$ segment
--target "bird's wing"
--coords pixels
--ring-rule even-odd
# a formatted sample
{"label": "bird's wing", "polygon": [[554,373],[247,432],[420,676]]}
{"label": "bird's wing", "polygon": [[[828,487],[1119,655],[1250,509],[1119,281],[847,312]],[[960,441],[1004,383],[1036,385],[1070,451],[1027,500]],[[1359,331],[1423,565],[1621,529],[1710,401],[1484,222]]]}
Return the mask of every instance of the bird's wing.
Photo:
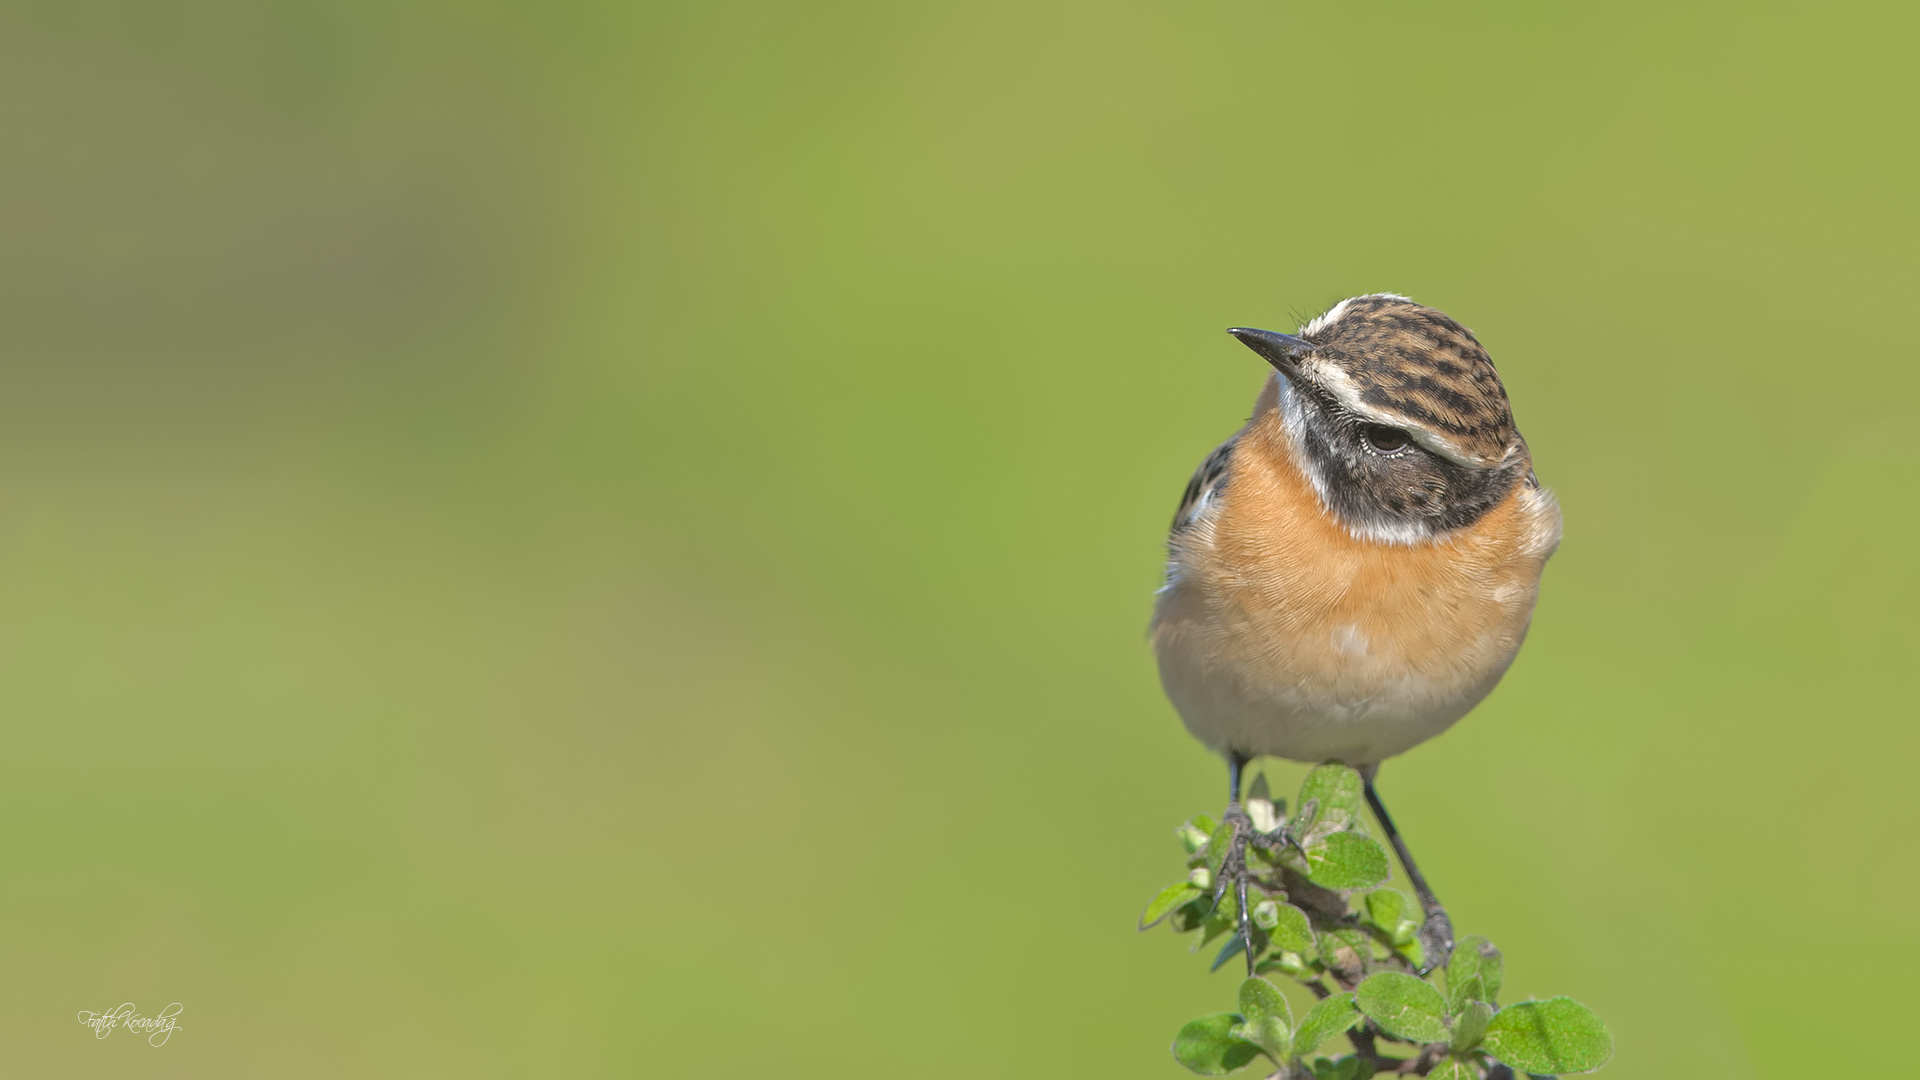
{"label": "bird's wing", "polygon": [[1172,523],[1171,532],[1176,534],[1190,527],[1206,513],[1211,503],[1228,481],[1228,467],[1238,435],[1219,445],[1201,464],[1186,487],[1181,504]]}

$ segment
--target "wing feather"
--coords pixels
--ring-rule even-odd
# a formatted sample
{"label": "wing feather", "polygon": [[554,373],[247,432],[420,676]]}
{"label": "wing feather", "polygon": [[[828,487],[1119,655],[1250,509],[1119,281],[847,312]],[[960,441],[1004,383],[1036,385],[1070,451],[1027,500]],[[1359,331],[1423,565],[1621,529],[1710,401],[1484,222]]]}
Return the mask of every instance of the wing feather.
{"label": "wing feather", "polygon": [[1197,469],[1186,488],[1179,508],[1172,523],[1171,532],[1177,534],[1192,526],[1205,512],[1211,502],[1229,481],[1229,464],[1238,435],[1223,443],[1210,454]]}

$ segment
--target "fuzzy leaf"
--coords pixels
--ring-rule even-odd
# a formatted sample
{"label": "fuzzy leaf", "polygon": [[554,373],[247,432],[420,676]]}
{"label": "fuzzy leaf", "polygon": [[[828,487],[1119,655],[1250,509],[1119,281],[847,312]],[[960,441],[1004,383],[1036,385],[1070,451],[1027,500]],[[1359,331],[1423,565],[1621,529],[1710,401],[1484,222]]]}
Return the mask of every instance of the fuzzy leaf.
{"label": "fuzzy leaf", "polygon": [[1344,928],[1322,932],[1317,937],[1317,945],[1322,963],[1341,974],[1348,983],[1357,982],[1367,971],[1371,940],[1362,930]]}
{"label": "fuzzy leaf", "polygon": [[1229,1035],[1259,1046],[1276,1060],[1282,1059],[1289,1048],[1291,1033],[1286,1023],[1278,1016],[1268,1016],[1257,1019],[1250,1019],[1230,1029]]}
{"label": "fuzzy leaf", "polygon": [[1293,1020],[1289,1003],[1276,986],[1265,978],[1250,977],[1241,984],[1238,993],[1240,1012],[1250,1020],[1272,1017],[1281,1018],[1290,1032]]}
{"label": "fuzzy leaf", "polygon": [[1564,1074],[1588,1072],[1602,1067],[1612,1054],[1613,1039],[1605,1024],[1589,1009],[1569,997],[1517,1003],[1499,1011],[1489,1023],[1483,1041],[1483,1048],[1514,1069],[1540,1074]]}
{"label": "fuzzy leaf", "polygon": [[1481,979],[1485,990],[1484,1001],[1497,1002],[1502,978],[1502,954],[1483,936],[1471,935],[1460,940],[1456,945],[1447,967],[1449,985],[1457,985],[1476,975]]}
{"label": "fuzzy leaf", "polygon": [[1194,1073],[1207,1076],[1226,1075],[1244,1066],[1258,1056],[1259,1048],[1254,1044],[1233,1036],[1230,1031],[1244,1019],[1235,1013],[1218,1013],[1191,1021],[1180,1030],[1171,1048],[1177,1061]]}
{"label": "fuzzy leaf", "polygon": [[1140,916],[1139,928],[1145,930],[1158,923],[1177,908],[1181,907],[1204,894],[1190,882],[1184,881],[1164,888],[1150,901]]}
{"label": "fuzzy leaf", "polygon": [[1477,974],[1460,983],[1453,983],[1449,978],[1448,1005],[1450,1014],[1460,1015],[1471,1002],[1485,1002],[1488,996],[1485,992],[1483,983]]}
{"label": "fuzzy leaf", "polygon": [[1269,932],[1274,946],[1278,949],[1311,957],[1314,953],[1314,936],[1308,916],[1299,908],[1289,904],[1276,902],[1276,922]]}
{"label": "fuzzy leaf", "polygon": [[1284,951],[1277,951],[1271,953],[1257,964],[1255,973],[1263,975],[1269,971],[1278,971],[1306,982],[1313,977],[1312,969],[1307,961],[1297,953]]}
{"label": "fuzzy leaf", "polygon": [[1413,906],[1411,899],[1397,889],[1381,888],[1369,892],[1364,898],[1364,908],[1368,921],[1374,925],[1389,930],[1405,919],[1410,919]]}
{"label": "fuzzy leaf", "polygon": [[1295,1056],[1304,1056],[1312,1053],[1329,1038],[1344,1032],[1361,1021],[1362,1016],[1355,1005],[1354,992],[1342,992],[1320,1000],[1301,1021],[1295,1033],[1293,1051]]}
{"label": "fuzzy leaf", "polygon": [[1202,892],[1189,902],[1173,911],[1171,915],[1170,924],[1175,932],[1184,933],[1200,928],[1206,921],[1214,906],[1214,901],[1209,894]]}
{"label": "fuzzy leaf", "polygon": [[1238,896],[1235,890],[1228,888],[1221,891],[1207,920],[1201,945],[1205,944],[1221,934],[1237,927],[1239,918]]}
{"label": "fuzzy leaf", "polygon": [[1374,1074],[1370,1065],[1363,1059],[1355,1055],[1348,1055],[1337,1059],[1319,1058],[1311,1065],[1313,1080],[1369,1080]]}
{"label": "fuzzy leaf", "polygon": [[1437,1063],[1428,1075],[1429,1080],[1479,1080],[1480,1073],[1469,1061],[1450,1056]]}
{"label": "fuzzy leaf", "polygon": [[1206,867],[1212,877],[1217,880],[1224,862],[1231,848],[1233,829],[1231,824],[1224,823],[1213,829],[1205,849]]}
{"label": "fuzzy leaf", "polygon": [[1279,918],[1277,901],[1269,899],[1256,903],[1249,915],[1255,925],[1264,930],[1270,931],[1277,925]]}
{"label": "fuzzy leaf", "polygon": [[1388,861],[1384,848],[1369,838],[1354,832],[1335,832],[1309,844],[1306,851],[1309,881],[1324,887],[1338,890],[1362,888],[1378,884],[1388,877]]}
{"label": "fuzzy leaf", "polygon": [[1393,945],[1402,946],[1414,940],[1420,924],[1418,909],[1409,897],[1394,888],[1375,889],[1366,895],[1364,905],[1368,922],[1380,930]]}
{"label": "fuzzy leaf", "polygon": [[1481,1001],[1472,1001],[1454,1016],[1450,1047],[1454,1052],[1463,1054],[1473,1050],[1479,1045],[1494,1014],[1491,1006]]}
{"label": "fuzzy leaf", "polygon": [[1187,854],[1191,856],[1200,852],[1204,848],[1210,832],[1200,829],[1190,822],[1179,827],[1176,831],[1176,836]]}
{"label": "fuzzy leaf", "polygon": [[1420,1043],[1444,1041],[1450,1033],[1445,1018],[1445,1002],[1439,991],[1429,984],[1411,975],[1392,971],[1375,973],[1363,981],[1356,990],[1357,1006],[1389,1034]]}
{"label": "fuzzy leaf", "polygon": [[1344,828],[1358,825],[1361,820],[1361,806],[1364,798],[1361,777],[1352,769],[1338,764],[1325,764],[1315,768],[1303,779],[1298,805],[1303,814],[1308,800],[1315,800],[1316,806],[1312,821],[1296,821],[1295,828],[1297,832],[1317,823],[1331,823]]}
{"label": "fuzzy leaf", "polygon": [[1322,960],[1329,966],[1346,973],[1356,980],[1365,969],[1367,960],[1371,954],[1371,939],[1359,930],[1342,928],[1328,931],[1319,936],[1318,946]]}

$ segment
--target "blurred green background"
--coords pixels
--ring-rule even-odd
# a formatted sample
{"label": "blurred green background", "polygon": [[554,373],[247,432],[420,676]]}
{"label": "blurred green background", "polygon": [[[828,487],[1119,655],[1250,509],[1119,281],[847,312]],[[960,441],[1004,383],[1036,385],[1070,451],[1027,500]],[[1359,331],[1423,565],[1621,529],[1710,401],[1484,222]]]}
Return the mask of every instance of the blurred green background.
{"label": "blurred green background", "polygon": [[[1567,526],[1527,648],[1497,694],[1449,735],[1386,767],[1382,786],[1458,925],[1507,949],[1509,995],[1573,993],[1612,1022],[1616,1076],[1809,1077],[1913,1015],[1914,648],[1916,168],[1912,6],[1451,5],[694,3],[6,5],[0,19],[0,845],[0,1057],[15,1076],[1184,1076],[1165,1050],[1180,1022],[1228,1005],[1234,982],[1133,918],[1180,865],[1171,827],[1222,802],[1222,767],[1187,737],[1160,694],[1144,635],[1167,522],[1192,467],[1245,417],[1266,366],[1220,331],[1242,323],[1285,330],[1346,294],[1399,290],[1462,319],[1491,348]],[[92,1038],[76,1011],[184,1004],[172,1042]]]}

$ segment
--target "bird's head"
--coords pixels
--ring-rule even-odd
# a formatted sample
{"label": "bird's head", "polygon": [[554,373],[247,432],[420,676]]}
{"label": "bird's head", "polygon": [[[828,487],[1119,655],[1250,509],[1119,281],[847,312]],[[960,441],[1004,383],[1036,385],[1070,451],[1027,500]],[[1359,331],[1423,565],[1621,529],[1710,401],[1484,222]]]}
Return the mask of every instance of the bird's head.
{"label": "bird's head", "polygon": [[1297,465],[1306,473],[1327,510],[1358,536],[1393,543],[1425,542],[1470,525],[1503,500],[1518,483],[1534,484],[1528,446],[1516,428],[1505,390],[1487,353],[1470,331],[1441,312],[1389,293],[1345,299],[1291,335],[1240,327],[1228,331],[1274,366],[1281,379],[1275,422],[1285,427]]}

